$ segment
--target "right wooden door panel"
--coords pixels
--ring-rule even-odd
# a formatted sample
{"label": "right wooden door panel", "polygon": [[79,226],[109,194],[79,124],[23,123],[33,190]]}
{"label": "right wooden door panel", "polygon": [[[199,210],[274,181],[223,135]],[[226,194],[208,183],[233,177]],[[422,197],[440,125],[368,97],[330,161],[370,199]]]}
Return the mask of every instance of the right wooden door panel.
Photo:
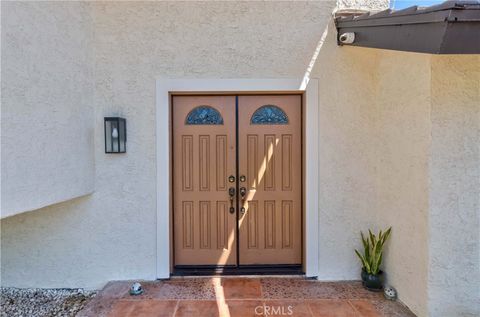
{"label": "right wooden door panel", "polygon": [[[301,95],[265,95],[263,96],[239,96],[238,103],[239,162],[240,192],[245,188],[245,196],[239,198],[241,210],[239,212],[239,253],[240,265],[259,264],[302,264],[302,236],[301,232],[302,224],[302,198],[301,163],[302,154],[301,137]],[[246,181],[241,181],[243,175]]]}

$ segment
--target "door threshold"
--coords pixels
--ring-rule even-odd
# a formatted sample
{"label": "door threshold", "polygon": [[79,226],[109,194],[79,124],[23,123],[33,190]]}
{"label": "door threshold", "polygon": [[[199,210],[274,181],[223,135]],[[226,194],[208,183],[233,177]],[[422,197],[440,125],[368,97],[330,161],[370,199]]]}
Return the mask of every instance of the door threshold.
{"label": "door threshold", "polygon": [[220,266],[201,265],[197,266],[175,266],[174,271],[170,276],[207,276],[250,275],[305,275],[302,269],[302,265],[254,265],[232,266]]}

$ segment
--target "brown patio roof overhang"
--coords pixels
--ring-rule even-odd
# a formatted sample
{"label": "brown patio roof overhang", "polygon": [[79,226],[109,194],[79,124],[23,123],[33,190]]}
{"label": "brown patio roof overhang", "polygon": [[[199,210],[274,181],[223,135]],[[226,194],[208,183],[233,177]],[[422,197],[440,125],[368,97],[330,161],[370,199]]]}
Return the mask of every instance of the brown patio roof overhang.
{"label": "brown patio roof overhang", "polygon": [[[337,37],[339,45],[346,45],[404,51],[418,52],[436,54],[480,54],[480,1],[447,1],[439,5],[422,8],[415,6],[397,11],[387,10],[376,13],[368,12],[360,15],[356,12],[344,13],[337,14],[335,21],[338,33]],[[342,43],[339,38],[346,33],[354,33],[353,43]],[[346,39],[346,35],[341,38]]]}

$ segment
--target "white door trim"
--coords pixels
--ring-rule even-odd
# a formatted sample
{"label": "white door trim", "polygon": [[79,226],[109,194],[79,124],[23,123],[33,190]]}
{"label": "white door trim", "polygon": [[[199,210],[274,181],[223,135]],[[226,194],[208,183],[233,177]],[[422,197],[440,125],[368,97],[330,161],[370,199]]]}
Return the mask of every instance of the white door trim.
{"label": "white door trim", "polygon": [[306,277],[318,277],[319,263],[319,223],[318,219],[319,203],[318,199],[319,189],[319,140],[318,136],[319,128],[319,106],[318,79],[310,79],[305,89],[304,78],[298,79],[156,79],[156,133],[157,219],[156,274],[157,278],[170,278],[170,258],[171,254],[170,245],[170,213],[171,203],[170,138],[171,129],[170,124],[170,107],[169,92],[174,92],[237,91],[305,91],[306,95],[305,118],[305,178],[304,183],[305,209],[305,261]]}

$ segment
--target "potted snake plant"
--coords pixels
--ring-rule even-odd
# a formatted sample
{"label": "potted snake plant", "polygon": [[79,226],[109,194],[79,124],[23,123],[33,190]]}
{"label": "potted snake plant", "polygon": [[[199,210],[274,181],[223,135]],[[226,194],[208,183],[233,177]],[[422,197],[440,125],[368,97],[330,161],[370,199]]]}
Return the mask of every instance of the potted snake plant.
{"label": "potted snake plant", "polygon": [[364,287],[373,291],[381,291],[383,287],[383,273],[380,268],[382,262],[384,245],[391,233],[391,227],[384,232],[379,231],[378,236],[372,233],[370,229],[368,232],[369,234],[367,238],[361,231],[361,237],[364,250],[362,255],[357,249],[355,252],[359,258],[362,264],[362,271],[361,275]]}

